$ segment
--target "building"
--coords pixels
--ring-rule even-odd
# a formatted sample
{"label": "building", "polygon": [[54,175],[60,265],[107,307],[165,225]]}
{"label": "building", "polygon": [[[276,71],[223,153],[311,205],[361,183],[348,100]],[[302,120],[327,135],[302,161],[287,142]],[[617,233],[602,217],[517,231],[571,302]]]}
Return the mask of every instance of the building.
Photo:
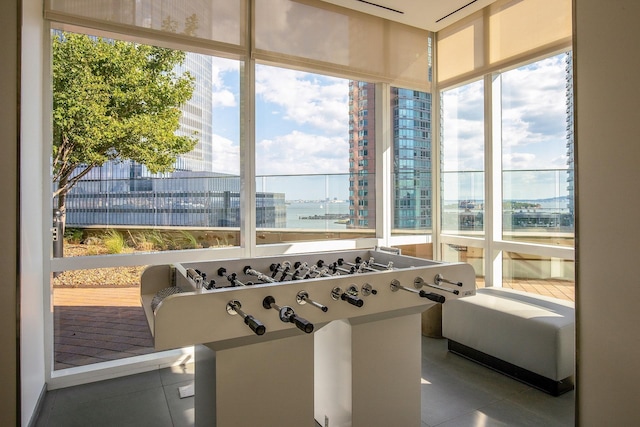
{"label": "building", "polygon": [[369,83],[357,81],[349,81],[349,211],[350,221],[347,227],[356,228],[366,228],[375,227],[375,204],[376,198],[375,175],[375,144],[370,144],[369,141],[375,141],[375,85]]}
{"label": "building", "polygon": [[574,107],[573,58],[573,51],[566,54],[566,120],[567,124],[566,129],[566,136],[567,160],[568,168],[567,173],[568,205],[569,212],[573,217],[575,214],[575,189],[574,185],[575,179],[574,166],[575,162],[574,125],[574,116],[575,112]]}
{"label": "building", "polygon": [[[426,230],[431,228],[432,223],[431,154],[431,94],[426,92],[391,87],[391,111],[393,126],[393,165],[394,187],[393,228],[398,229],[415,229]],[[369,142],[375,140],[375,84],[358,81],[349,81],[349,127],[350,161],[349,167],[350,179],[350,227],[357,228],[374,227],[376,194],[375,181],[375,163],[376,153],[375,144]]]}
{"label": "building", "polygon": [[[575,179],[577,230],[577,335],[578,341],[577,424],[587,426],[638,424],[637,385],[640,380],[640,344],[632,328],[638,321],[637,303],[640,295],[635,268],[638,233],[636,214],[638,201],[620,189],[621,182],[640,182],[640,170],[637,166],[640,150],[636,142],[640,129],[636,106],[640,88],[634,83],[640,69],[636,40],[640,34],[636,22],[640,7],[636,1],[605,2],[590,0],[573,0],[573,33],[575,84]],[[47,381],[46,369],[44,292],[49,261],[45,247],[48,231],[42,210],[45,157],[41,142],[46,139],[41,124],[45,122],[43,41],[47,24],[43,21],[41,1],[6,1],[0,28],[4,45],[0,74],[0,86],[3,100],[0,118],[3,128],[3,155],[0,160],[3,183],[0,193],[6,204],[2,222],[3,252],[0,270],[4,278],[1,317],[4,328],[0,337],[3,386],[0,415],[3,425],[29,425]]]}
{"label": "building", "polygon": [[395,183],[393,217],[393,227],[397,229],[408,229],[429,230],[432,225],[432,157],[431,134],[432,113],[431,106],[431,93],[394,87],[391,92],[392,102],[393,130],[394,179]]}

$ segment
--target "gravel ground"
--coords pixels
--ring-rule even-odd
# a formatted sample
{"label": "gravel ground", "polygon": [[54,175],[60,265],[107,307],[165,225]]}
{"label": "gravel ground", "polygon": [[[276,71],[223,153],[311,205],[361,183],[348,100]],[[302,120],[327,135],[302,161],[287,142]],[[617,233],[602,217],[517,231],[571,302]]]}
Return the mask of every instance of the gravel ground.
{"label": "gravel ground", "polygon": [[[138,267],[122,267],[67,271],[63,272],[55,277],[52,282],[54,287],[138,287],[140,276],[145,266]],[[66,257],[91,255],[106,254],[106,249],[98,245],[71,244],[66,243],[64,249],[64,253]]]}

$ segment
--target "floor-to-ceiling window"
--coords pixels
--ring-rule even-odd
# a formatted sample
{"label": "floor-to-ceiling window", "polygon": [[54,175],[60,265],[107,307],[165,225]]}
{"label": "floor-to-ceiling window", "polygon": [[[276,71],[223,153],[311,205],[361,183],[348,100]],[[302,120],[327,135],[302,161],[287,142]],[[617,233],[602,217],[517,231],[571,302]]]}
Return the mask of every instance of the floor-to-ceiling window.
{"label": "floor-to-ceiling window", "polygon": [[484,236],[484,221],[485,202],[484,193],[485,175],[484,171],[485,155],[484,111],[484,85],[482,79],[443,92],[441,97],[442,115],[441,138],[443,142],[441,150],[442,156],[441,166],[442,200],[441,204],[442,228],[443,233],[458,235],[480,237]]}
{"label": "floor-to-ceiling window", "polygon": [[[573,102],[571,62],[571,2],[567,0],[546,0],[534,1],[498,0],[482,10],[437,32],[437,80],[440,94],[442,179],[441,183],[442,223],[439,248],[442,259],[463,260],[474,258],[479,285],[508,286],[532,291],[531,283],[543,285],[541,292],[573,300],[573,241]],[[459,152],[465,161],[474,156],[482,156],[471,169],[452,155]],[[484,141],[484,146],[468,149],[460,144],[473,138]],[[458,184],[463,173],[484,178]],[[474,85],[476,97],[471,97]]]}
{"label": "floor-to-ceiling window", "polygon": [[[140,304],[139,281],[145,266],[156,262],[152,255],[193,249],[220,250],[239,246],[239,168],[239,61],[133,43],[112,38],[56,30],[52,32],[53,143],[51,177],[53,220],[58,235],[52,247],[53,369],[57,371],[153,353],[153,340]],[[166,134],[154,130],[167,127],[177,140],[164,140]],[[180,117],[172,116],[170,110],[180,107]],[[171,97],[180,97],[179,105],[171,105]],[[150,138],[156,138],[161,144],[153,145]]]}
{"label": "floor-to-ceiling window", "polygon": [[[570,53],[564,52],[518,66],[501,73],[493,73],[475,81],[441,91],[442,218],[441,255],[443,260],[473,263],[481,283],[491,286],[507,286],[523,290],[534,290],[534,285],[545,285],[541,292],[567,299],[574,299],[574,273],[572,247],[574,241],[572,175],[572,88],[569,70]],[[490,270],[490,275],[485,283],[485,275]]]}
{"label": "floor-to-ceiling window", "polygon": [[[67,194],[64,215],[56,214],[54,222],[66,221],[65,235],[55,242],[50,263],[52,277],[50,342],[52,387],[58,387],[67,376],[91,378],[91,371],[125,370],[128,363],[154,363],[154,356],[170,362],[172,355],[150,356],[154,343],[139,307],[139,277],[146,265],[334,248],[338,247],[368,247],[389,242],[390,228],[381,229],[381,204],[391,204],[391,173],[381,180],[377,130],[387,133],[391,122],[388,106],[380,109],[377,87],[390,88],[391,81],[416,120],[402,124],[403,167],[409,165],[417,171],[411,183],[405,169],[401,178],[411,196],[403,207],[418,224],[409,230],[424,232],[430,227],[431,186],[429,173],[430,89],[424,78],[431,70],[426,52],[430,33],[319,2],[311,5],[285,0],[275,3],[219,0],[178,5],[171,1],[140,1],[126,11],[110,2],[82,3],[60,0],[47,3],[45,14],[57,34],[66,31],[89,34],[88,45],[104,40],[104,47],[126,45],[128,49],[154,45],[183,57],[180,63],[156,73],[159,79],[178,81],[183,77],[193,85],[193,93],[170,112],[181,111],[176,135],[192,142],[191,150],[177,150],[169,168],[156,168],[148,158],[166,154],[162,145],[146,154],[141,146],[105,149],[106,162],[80,161],[69,178],[79,178]],[[163,129],[160,121],[147,121],[138,142],[151,143],[150,134]],[[398,42],[402,49],[370,49],[386,40]],[[132,109],[149,106],[141,96],[126,99]],[[102,95],[108,100],[124,99],[124,87]],[[43,210],[48,224],[57,195]],[[309,26],[321,27],[326,37],[318,39]],[[80,91],[86,89],[83,79],[69,82]],[[249,47],[247,25],[253,25],[253,45]],[[86,63],[100,55],[76,56]],[[52,188],[55,192],[60,179],[52,176]],[[128,89],[143,90],[143,82]],[[43,157],[56,159],[57,150]],[[94,135],[85,141],[102,141]],[[87,165],[92,170],[79,176]]]}
{"label": "floor-to-ceiling window", "polygon": [[[374,235],[375,225],[375,85],[368,83],[263,65],[256,65],[256,139],[255,160],[256,170],[257,244],[264,244],[303,240],[321,240],[354,238]],[[274,195],[273,211],[266,205],[269,201],[260,195],[269,193]],[[263,206],[264,214],[274,215],[273,224],[268,225],[261,218]]]}
{"label": "floor-to-ceiling window", "polygon": [[464,236],[470,238],[461,245],[452,240],[444,240],[441,244],[441,259],[448,262],[467,262],[473,265],[478,277],[484,277],[485,197],[485,165],[484,80],[478,80],[441,92],[441,124],[440,137],[442,142],[441,149],[441,172],[440,176],[441,190],[440,216],[442,233],[451,236]]}

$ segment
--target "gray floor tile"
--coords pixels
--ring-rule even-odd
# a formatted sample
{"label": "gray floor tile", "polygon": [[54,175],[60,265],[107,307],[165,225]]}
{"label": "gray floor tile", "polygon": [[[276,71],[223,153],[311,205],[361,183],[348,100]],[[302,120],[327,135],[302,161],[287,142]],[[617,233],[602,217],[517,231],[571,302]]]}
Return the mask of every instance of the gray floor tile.
{"label": "gray floor tile", "polygon": [[192,384],[193,384],[193,381],[185,381],[183,382],[164,386],[164,390],[173,425],[175,427],[189,427],[194,425],[195,421],[194,396],[190,397],[180,398],[178,388]]}
{"label": "gray floor tile", "polygon": [[82,402],[75,405],[54,406],[48,424],[49,426],[64,427],[111,427],[115,426],[122,427],[171,427],[172,423],[163,388],[149,389],[107,398]]}
{"label": "gray floor tile", "polygon": [[542,418],[546,419],[549,423],[556,423],[563,426],[575,426],[575,391],[571,391],[556,397],[550,395],[536,389],[530,389],[522,393],[510,397],[509,400],[523,408],[536,414]]}
{"label": "gray floor tile", "polygon": [[[567,427],[574,425],[574,391],[555,397],[531,388],[506,376],[466,359],[448,352],[446,339],[422,338],[422,427],[523,426]],[[194,425],[194,397],[179,399],[178,387],[193,383],[195,367],[194,363],[131,376],[49,392],[45,398],[36,427],[117,426],[190,427]]]}
{"label": "gray floor tile", "polygon": [[488,405],[470,413],[465,414],[438,425],[437,427],[467,427],[471,426],[496,427],[561,427],[560,423],[543,417],[522,407],[508,400],[502,400]]}
{"label": "gray floor tile", "polygon": [[169,385],[181,382],[190,381],[194,381],[195,367],[195,363],[188,363],[188,364],[169,367],[160,370],[160,376],[162,385]]}
{"label": "gray floor tile", "polygon": [[133,392],[147,390],[153,388],[159,388],[162,386],[159,372],[156,370],[93,383],[62,389],[56,390],[57,395],[55,404],[56,406],[77,405],[78,403],[96,400],[100,400]]}

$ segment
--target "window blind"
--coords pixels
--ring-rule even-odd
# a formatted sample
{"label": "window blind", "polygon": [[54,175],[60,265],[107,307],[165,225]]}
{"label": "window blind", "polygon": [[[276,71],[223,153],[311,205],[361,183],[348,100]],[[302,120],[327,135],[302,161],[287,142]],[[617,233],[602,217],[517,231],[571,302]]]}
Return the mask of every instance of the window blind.
{"label": "window blind", "polygon": [[52,21],[148,39],[170,40],[175,39],[181,43],[211,46],[215,50],[227,51],[235,53],[246,51],[246,0],[45,0],[45,18]]}
{"label": "window blind", "polygon": [[288,0],[260,0],[255,2],[254,58],[276,63],[291,63],[303,68],[357,76],[374,81],[388,82],[394,85],[411,87],[421,90],[428,90],[430,85],[428,79],[428,42],[429,32],[320,1]]}
{"label": "window blind", "polygon": [[[379,81],[420,90],[428,90],[430,86],[428,75],[428,42],[429,32],[316,0],[45,0],[45,18],[54,22],[127,35],[145,40],[177,40],[181,45],[206,46],[215,51],[253,57],[266,63],[353,78],[360,78],[375,82]],[[251,31],[247,31],[251,20],[254,24]],[[252,14],[247,12],[251,6]]]}
{"label": "window blind", "polygon": [[499,0],[489,6],[469,17],[444,29],[437,34],[437,63],[438,71],[437,80],[444,87],[453,81],[485,74],[506,66],[513,62],[520,61],[525,57],[533,57],[556,51],[570,45],[572,32],[571,0]]}

